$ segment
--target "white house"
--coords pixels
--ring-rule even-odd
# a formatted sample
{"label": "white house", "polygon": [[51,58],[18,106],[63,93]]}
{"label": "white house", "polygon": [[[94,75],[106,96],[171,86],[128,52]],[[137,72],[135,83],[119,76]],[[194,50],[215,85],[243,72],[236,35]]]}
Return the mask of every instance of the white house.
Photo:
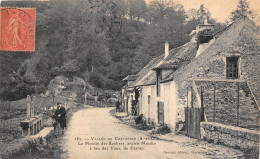
{"label": "white house", "polygon": [[[232,125],[239,124],[239,126],[251,129],[259,129],[259,102],[260,98],[259,94],[260,86],[260,63],[259,28],[251,21],[247,18],[240,18],[230,25],[214,34],[214,25],[206,24],[200,25],[190,35],[192,40],[184,45],[173,49],[169,51],[169,45],[165,43],[165,54],[154,59],[142,70],[137,74],[137,78],[131,84],[128,88],[139,90],[138,103],[138,114],[142,113],[149,123],[153,122],[156,124],[168,124],[173,131],[179,123],[184,122],[185,118],[184,107],[196,107],[200,108],[203,102],[205,109],[205,119],[209,121],[215,121],[223,124]],[[216,102],[214,99],[214,106],[216,109],[213,116],[213,92],[216,92]],[[203,88],[204,92],[199,92]],[[204,99],[201,98],[203,93]],[[240,113],[239,117],[236,112]]]}

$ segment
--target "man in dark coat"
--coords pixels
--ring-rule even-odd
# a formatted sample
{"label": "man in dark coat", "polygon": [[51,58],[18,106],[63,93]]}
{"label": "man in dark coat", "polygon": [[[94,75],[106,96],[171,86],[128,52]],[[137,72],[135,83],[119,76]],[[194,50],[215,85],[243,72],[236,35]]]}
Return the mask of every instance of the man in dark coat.
{"label": "man in dark coat", "polygon": [[64,134],[64,130],[66,126],[66,110],[62,105],[62,103],[58,102],[57,105],[57,110],[55,112],[54,117],[56,120],[56,121],[60,123],[60,127],[62,128]]}
{"label": "man in dark coat", "polygon": [[116,103],[116,112],[120,112],[120,102],[118,100]]}

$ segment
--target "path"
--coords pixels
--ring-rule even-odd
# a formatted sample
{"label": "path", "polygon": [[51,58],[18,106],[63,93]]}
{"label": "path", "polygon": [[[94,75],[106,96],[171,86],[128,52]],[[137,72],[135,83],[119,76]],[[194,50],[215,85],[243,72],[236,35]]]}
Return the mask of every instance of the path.
{"label": "path", "polygon": [[[156,145],[136,145],[132,147],[139,149],[137,150],[130,150],[131,146],[128,145],[129,150],[122,150],[126,146],[115,145],[114,147],[120,148],[120,150],[111,151],[111,145],[104,146],[110,150],[90,150],[90,146],[85,144],[85,142],[96,143],[94,142],[101,144],[101,141],[92,141],[90,137],[103,138],[112,138],[112,143],[122,143],[127,144],[128,141],[133,142],[131,141],[113,140],[117,137],[122,138],[136,138],[140,137],[145,138],[149,137],[145,135],[140,131],[130,127],[127,125],[120,123],[120,121],[112,116],[109,112],[112,108],[89,108],[87,109],[81,110],[75,113],[72,118],[65,134],[64,139],[63,149],[67,152],[64,158],[77,159],[137,159],[141,158],[154,159],[160,159],[175,158],[182,159],[208,158],[206,154],[208,150],[203,149],[205,148],[196,149],[196,145],[194,146],[181,144],[177,142],[170,142],[158,140],[150,140],[146,142],[151,143],[156,143]],[[103,146],[99,145],[95,146],[92,145],[91,148],[96,147],[102,149]],[[82,143],[84,145],[79,145],[78,143]],[[226,158],[228,156],[220,156]],[[107,139],[103,142],[108,142]],[[81,138],[81,140],[77,139]]]}

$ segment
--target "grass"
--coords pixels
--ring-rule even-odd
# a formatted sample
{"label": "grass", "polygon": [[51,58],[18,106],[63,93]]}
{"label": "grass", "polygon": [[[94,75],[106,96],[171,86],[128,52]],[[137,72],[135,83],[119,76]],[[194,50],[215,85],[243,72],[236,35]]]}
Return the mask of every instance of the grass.
{"label": "grass", "polygon": [[[63,134],[61,134],[61,132],[60,128],[57,129],[59,130],[52,134],[48,140],[49,141],[48,144],[43,140],[39,139],[36,141],[30,141],[29,143],[29,147],[25,149],[21,150],[16,153],[12,155],[7,157],[6,159],[8,158],[17,159],[59,159],[63,157],[61,156],[67,153],[63,151],[61,147],[63,140]],[[69,109],[67,113],[67,120],[69,123],[71,118],[73,114],[73,113],[83,108],[81,107],[76,107],[78,108]]]}
{"label": "grass", "polygon": [[[62,136],[54,135],[53,135],[49,138],[50,142],[49,141],[48,145],[39,139],[38,140],[30,141],[29,143],[29,147],[7,157],[7,158],[18,159],[57,159],[61,158],[60,155],[62,151],[59,145],[61,141]],[[5,159],[4,157],[3,159]]]}

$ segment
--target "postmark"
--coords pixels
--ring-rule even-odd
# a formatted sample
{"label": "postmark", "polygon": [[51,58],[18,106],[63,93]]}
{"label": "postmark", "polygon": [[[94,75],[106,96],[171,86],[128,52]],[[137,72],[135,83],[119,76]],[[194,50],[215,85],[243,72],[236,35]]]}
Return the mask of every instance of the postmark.
{"label": "postmark", "polygon": [[3,51],[26,51],[31,52],[35,51],[35,39],[36,9],[34,8],[14,8],[2,7],[1,10],[1,21],[0,26],[1,24],[0,46],[0,50]]}
{"label": "postmark", "polygon": [[90,7],[92,15],[94,15],[96,23],[95,31],[98,35],[100,33],[105,33],[105,34],[107,38],[116,39],[120,33],[122,25],[122,17],[121,19],[122,14],[120,10],[114,2],[107,0],[89,0],[88,2],[90,3]]}

